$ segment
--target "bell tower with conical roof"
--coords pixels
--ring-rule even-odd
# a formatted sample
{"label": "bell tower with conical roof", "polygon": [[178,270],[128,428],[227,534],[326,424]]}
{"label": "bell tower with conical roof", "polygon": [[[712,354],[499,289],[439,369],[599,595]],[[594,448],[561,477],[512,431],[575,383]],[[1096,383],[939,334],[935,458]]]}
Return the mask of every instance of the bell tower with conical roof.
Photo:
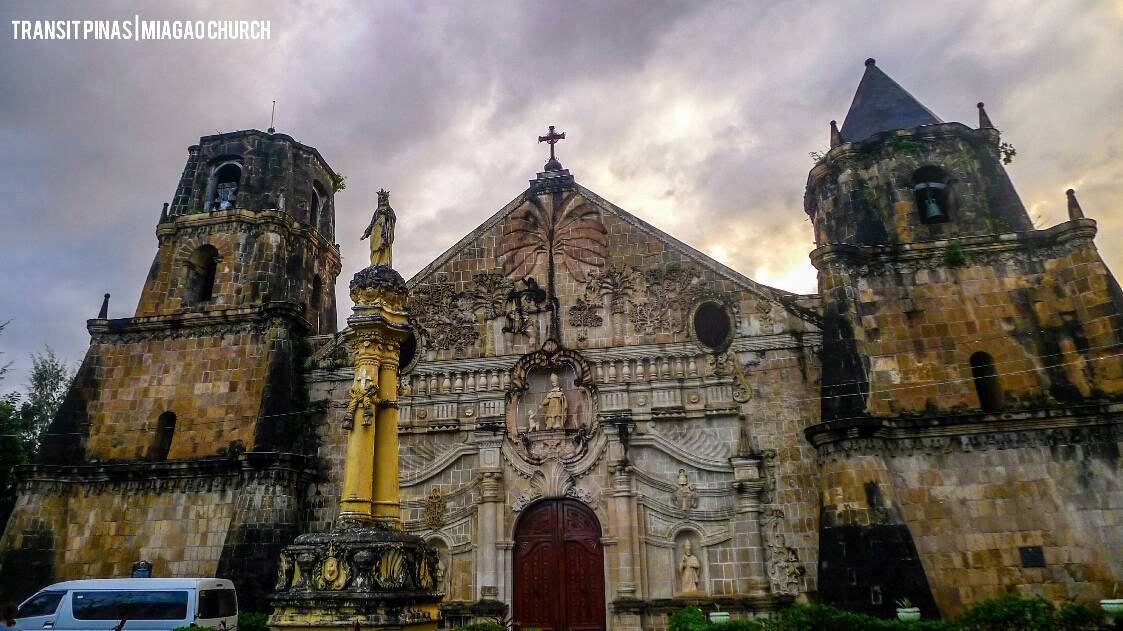
{"label": "bell tower with conical roof", "polygon": [[1004,144],[980,105],[980,125],[976,130],[957,122],[945,123],[868,59],[850,108],[839,131],[832,123],[831,148],[809,175],[804,207],[815,226],[816,245],[841,244],[868,246],[915,242],[970,235],[1023,231],[1033,226],[1003,167]]}
{"label": "bell tower with conical roof", "polygon": [[[895,600],[908,597],[928,616],[956,613],[983,594],[999,593],[1015,582],[1042,583],[1022,570],[1037,557],[1006,523],[992,522],[988,533],[998,532],[985,557],[970,553],[967,568],[956,561],[979,531],[978,515],[1001,515],[1017,492],[1008,481],[1038,474],[1024,463],[1060,471],[1066,462],[1031,451],[1001,458],[974,454],[997,444],[1013,450],[1010,440],[1053,441],[1074,426],[1094,423],[1123,389],[1123,294],[1094,247],[1095,226],[1069,192],[1069,222],[1035,230],[1004,168],[1013,155],[980,102],[977,128],[940,119],[869,60],[843,125],[831,122],[830,148],[809,173],[804,207],[814,225],[816,246],[810,257],[818,272],[823,315],[821,421],[804,432],[817,449],[820,463],[820,597],[848,608],[892,615]],[[1070,517],[1067,509],[1050,512],[1043,501],[1040,516],[1024,516],[1017,527],[1022,532],[1065,532],[1066,542],[1051,545],[1078,547],[1098,536],[1082,527],[1087,517]],[[1070,596],[1103,591],[1108,582],[1089,579],[1084,587],[1069,589],[1072,582],[1045,587]],[[941,499],[941,484],[970,499],[971,511]],[[1091,559],[1110,554],[1104,546],[1079,570],[1089,577],[1108,570]],[[979,586],[981,574],[1024,577]],[[1095,440],[1093,449],[1119,452],[1112,442]],[[1075,500],[1059,493],[1049,499],[1062,507]],[[988,488],[975,496],[961,488]]]}

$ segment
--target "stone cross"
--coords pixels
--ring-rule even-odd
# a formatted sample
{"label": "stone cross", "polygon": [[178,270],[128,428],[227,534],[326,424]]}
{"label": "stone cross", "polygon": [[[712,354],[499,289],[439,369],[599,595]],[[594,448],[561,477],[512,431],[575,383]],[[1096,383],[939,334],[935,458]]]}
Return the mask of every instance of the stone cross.
{"label": "stone cross", "polygon": [[550,147],[550,160],[555,161],[555,150],[554,145],[560,140],[565,139],[566,135],[564,131],[560,133],[555,132],[555,126],[551,125],[550,124],[547,135],[537,137],[539,142],[547,142]]}

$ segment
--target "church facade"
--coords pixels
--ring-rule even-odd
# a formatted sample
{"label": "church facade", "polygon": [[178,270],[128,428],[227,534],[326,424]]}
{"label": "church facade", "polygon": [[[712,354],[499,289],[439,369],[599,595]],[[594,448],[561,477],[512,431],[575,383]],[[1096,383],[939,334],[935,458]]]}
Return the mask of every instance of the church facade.
{"label": "church facade", "polygon": [[[1095,226],[1069,191],[1069,222],[1036,230],[1003,169],[1003,144],[980,103],[978,127],[943,122],[869,61],[847,117],[808,177],[804,205],[815,229],[819,293],[803,296],[765,286],[685,245],[582,186],[554,155],[550,128],[551,159],[524,191],[408,281],[412,333],[402,348],[399,398],[401,525],[436,547],[445,624],[492,618],[544,629],[663,629],[668,613],[690,603],[744,617],[764,615],[796,599],[820,599],[884,614],[906,596],[933,617],[1010,589],[1055,598],[1101,598],[1123,574],[1123,489],[1119,455],[1123,410],[1123,293],[1095,250]],[[156,575],[233,577],[245,607],[264,608],[275,580],[278,554],[298,533],[329,530],[339,510],[349,397],[356,375],[336,323],[333,287],[340,268],[334,233],[335,174],[317,151],[281,134],[248,131],[205,137],[192,149],[172,205],[160,215],[158,252],[134,317],[90,319],[91,347],[37,462],[21,471],[22,496],[0,542],[0,587],[10,596],[65,578],[127,575],[133,561],[150,560]]]}

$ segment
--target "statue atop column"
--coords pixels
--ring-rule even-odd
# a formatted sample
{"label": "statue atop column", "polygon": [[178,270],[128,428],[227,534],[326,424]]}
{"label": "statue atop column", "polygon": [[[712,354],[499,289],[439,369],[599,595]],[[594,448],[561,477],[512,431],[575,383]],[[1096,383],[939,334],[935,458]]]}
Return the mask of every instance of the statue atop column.
{"label": "statue atop column", "polygon": [[370,239],[370,260],[371,266],[392,266],[392,248],[396,220],[396,216],[388,201],[389,192],[385,190],[378,190],[378,204],[370,223],[363,234],[360,240]]}
{"label": "statue atop column", "polygon": [[390,266],[395,217],[386,191],[379,191],[379,205],[363,238],[371,237],[371,265],[356,273],[348,286],[354,306],[342,336],[355,366],[354,381],[348,390],[343,425],[346,431],[346,450],[338,504],[339,511],[331,530],[303,533],[282,550],[270,624],[272,631],[317,631],[348,628],[357,631],[437,631],[441,596],[438,576],[444,571],[436,550],[415,535],[402,532],[398,450],[398,373],[402,344],[412,328],[405,306],[409,288],[401,275]]}

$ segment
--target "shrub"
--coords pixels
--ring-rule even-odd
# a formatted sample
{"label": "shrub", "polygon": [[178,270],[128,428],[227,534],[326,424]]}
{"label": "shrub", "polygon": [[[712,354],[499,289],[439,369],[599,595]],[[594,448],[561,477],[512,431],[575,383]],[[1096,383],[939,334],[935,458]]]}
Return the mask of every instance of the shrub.
{"label": "shrub", "polygon": [[958,241],[952,241],[945,250],[944,255],[944,262],[947,267],[963,267],[971,260]]}
{"label": "shrub", "polygon": [[763,630],[768,631],[807,631],[823,629],[839,631],[948,631],[954,627],[942,620],[923,620],[911,623],[905,623],[895,619],[886,619],[867,614],[849,612],[827,604],[794,604],[782,610],[774,617],[764,621]]}
{"label": "shrub", "polygon": [[269,631],[268,624],[268,615],[264,613],[245,611],[241,611],[238,617],[238,631]]}
{"label": "shrub", "polygon": [[972,605],[957,618],[957,626],[964,631],[1051,631],[1056,629],[1053,605],[1040,596],[1024,597],[1009,592],[997,598],[986,599]]}
{"label": "shrub", "polygon": [[452,631],[508,631],[505,626],[492,622],[480,622],[456,628]]}
{"label": "shrub", "polygon": [[709,624],[705,616],[697,606],[688,606],[673,613],[668,619],[668,631],[708,631]]}
{"label": "shrub", "polygon": [[1110,628],[1104,622],[1105,614],[1093,605],[1070,601],[1056,608],[1048,601],[1038,596],[1027,597],[1009,593],[997,598],[987,599],[974,604],[953,620],[932,619],[906,623],[898,620],[847,611],[827,604],[792,604],[766,619],[733,621],[726,623],[710,623],[697,607],[687,607],[672,614],[668,620],[668,631],[817,631],[821,630],[842,631],[1093,631]]}
{"label": "shrub", "polygon": [[1104,624],[1105,614],[1100,608],[1084,603],[1069,601],[1061,605],[1056,615],[1057,629],[1064,631],[1078,631],[1100,629]]}

